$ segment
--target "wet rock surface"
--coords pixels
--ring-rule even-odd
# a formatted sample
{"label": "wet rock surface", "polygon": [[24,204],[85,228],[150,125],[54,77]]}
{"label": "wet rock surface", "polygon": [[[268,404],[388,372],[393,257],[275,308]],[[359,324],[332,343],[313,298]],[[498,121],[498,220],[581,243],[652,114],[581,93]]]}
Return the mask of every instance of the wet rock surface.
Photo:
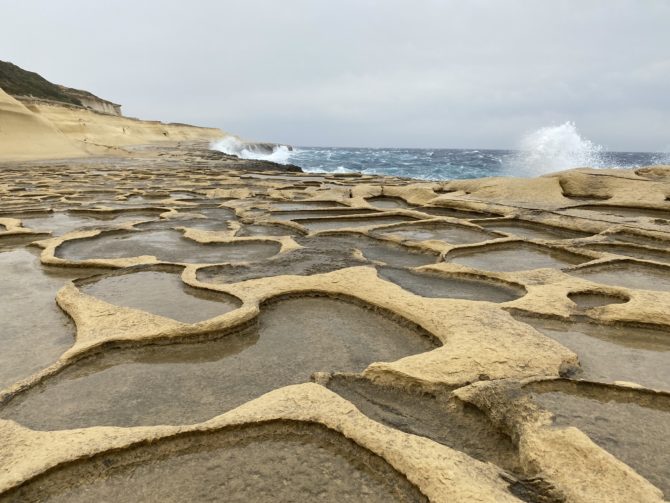
{"label": "wet rock surface", "polygon": [[372,455],[353,442],[323,427],[285,423],[226,429],[210,435],[180,437],[153,445],[92,459],[82,465],[69,467],[55,474],[44,476],[1,501],[43,501],[56,502],[89,502],[93,500],[126,502],[147,501],[180,502],[185,501],[324,501],[423,502],[428,499],[382,458]]}
{"label": "wet rock surface", "polygon": [[668,441],[670,428],[670,402],[666,396],[643,395],[639,397],[634,391],[620,390],[602,390],[588,385],[578,386],[546,384],[532,387],[534,400],[553,414],[553,423],[560,427],[572,426],[580,428],[597,444],[634,468],[639,473],[647,478],[667,494],[670,490],[670,446]]}
{"label": "wet rock surface", "polygon": [[576,231],[569,229],[544,225],[536,223],[516,220],[505,220],[503,221],[482,222],[479,224],[485,228],[519,237],[531,239],[553,240],[562,239],[572,239],[584,237],[588,237],[590,233]]}
{"label": "wet rock surface", "polygon": [[409,433],[423,436],[462,451],[479,460],[497,464],[512,472],[519,470],[518,457],[511,440],[499,431],[492,427],[481,411],[475,407],[449,398],[448,392],[436,393],[404,392],[396,389],[376,385],[364,379],[341,376],[336,376],[328,382],[328,388],[349,400],[368,416],[375,420]]}
{"label": "wet rock surface", "polygon": [[380,262],[393,266],[412,267],[435,263],[440,259],[438,254],[424,249],[399,245],[393,242],[379,240],[365,235],[352,233],[326,234],[317,237],[299,238],[295,240],[308,249],[322,249],[359,251],[366,260]]}
{"label": "wet rock surface", "polygon": [[113,232],[93,237],[68,241],[58,248],[58,257],[78,261],[90,259],[105,259],[128,258],[143,256],[154,256],[160,261],[170,263],[211,263],[244,262],[267,258],[278,253],[281,245],[272,241],[239,241],[231,243],[199,243],[185,237],[180,232],[172,230],[151,230],[142,232]]}
{"label": "wet rock surface", "polygon": [[400,268],[378,267],[378,273],[381,278],[390,281],[415,294],[427,297],[440,298],[454,298],[478,301],[499,302],[506,302],[514,300],[520,297],[525,293],[522,289],[511,286],[497,285],[493,282],[463,277],[452,277],[441,274],[426,272],[415,272]]}
{"label": "wet rock surface", "polygon": [[469,227],[447,223],[425,223],[394,227],[378,231],[376,234],[395,236],[404,240],[420,241],[431,240],[441,240],[453,244],[466,244],[477,243],[503,237],[502,235],[483,231],[473,227]]}
{"label": "wet rock surface", "polygon": [[666,291],[670,291],[670,267],[664,266],[654,266],[642,262],[624,261],[601,264],[596,264],[571,271],[570,274],[597,283],[614,286],[637,289]]}
{"label": "wet rock surface", "polygon": [[609,326],[590,323],[568,322],[527,318],[519,318],[541,332],[573,350],[579,356],[581,367],[578,376],[587,380],[608,382],[621,381],[632,382],[652,388],[665,389],[670,381],[670,331],[649,329],[630,326]]}
{"label": "wet rock surface", "polygon": [[321,501],[660,501],[670,490],[667,455],[670,334],[670,285],[667,168],[631,171],[579,169],[536,179],[463,180],[435,183],[366,175],[352,176],[302,174],[273,165],[209,155],[201,146],[138,147],[129,157],[16,163],[0,170],[0,309],[3,321],[0,348],[0,501],[258,501],[307,499]]}
{"label": "wet rock surface", "polygon": [[279,387],[309,381],[312,372],[361,371],[371,362],[392,360],[433,349],[434,343],[425,335],[391,321],[372,311],[344,301],[324,298],[292,298],[263,307],[256,326],[221,337],[215,341],[112,350],[81,360],[48,381],[9,403],[0,415],[35,429],[62,429],[100,425],[125,426],[155,424],[189,424],[203,421]]}
{"label": "wet rock surface", "polygon": [[92,273],[88,271],[75,269],[53,270],[40,265],[39,259],[32,250],[19,248],[0,252],[0,268],[2,268],[2,287],[0,291],[0,316],[3,321],[2,336],[0,340],[0,385],[5,387],[49,365],[74,343],[75,328],[69,317],[57,306],[55,299],[55,294],[65,281]]}
{"label": "wet rock surface", "polygon": [[312,232],[345,228],[361,228],[374,227],[393,224],[415,220],[413,217],[400,215],[396,216],[350,216],[346,218],[330,217],[332,218],[310,218],[306,215],[307,218],[298,218],[297,216],[292,220]]}
{"label": "wet rock surface", "polygon": [[121,274],[110,274],[79,283],[82,292],[113,304],[145,311],[186,323],[195,323],[224,314],[241,306],[241,302],[233,296],[190,287],[180,280],[180,271],[158,270],[142,270]]}
{"label": "wet rock surface", "polygon": [[602,293],[595,291],[582,291],[580,292],[575,292],[568,294],[568,297],[579,309],[584,310],[615,304],[628,302],[631,298],[621,295],[613,295]]}
{"label": "wet rock surface", "polygon": [[368,262],[355,256],[356,248],[345,243],[333,242],[337,240],[323,242],[319,240],[309,240],[308,245],[277,256],[271,259],[261,262],[242,265],[221,265],[202,268],[198,270],[197,278],[203,282],[222,283],[232,283],[261,278],[283,275],[308,275],[326,273],[349,267],[367,265]]}
{"label": "wet rock surface", "polygon": [[583,263],[589,261],[588,257],[553,248],[536,246],[525,243],[505,243],[496,245],[490,245],[451,253],[447,259],[452,262],[477,269],[508,272],[546,268],[562,268]]}

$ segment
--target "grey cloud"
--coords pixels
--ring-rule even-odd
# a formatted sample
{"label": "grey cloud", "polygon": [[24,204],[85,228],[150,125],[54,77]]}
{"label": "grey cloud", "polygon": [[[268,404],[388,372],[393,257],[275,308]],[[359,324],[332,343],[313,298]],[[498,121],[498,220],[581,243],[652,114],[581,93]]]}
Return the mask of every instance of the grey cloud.
{"label": "grey cloud", "polygon": [[108,4],[70,0],[46,1],[2,1],[1,56],[57,82],[86,89],[122,104],[129,115],[211,125],[252,138],[307,145],[514,147],[522,134],[541,126],[574,120],[585,137],[615,150],[657,150],[670,146],[670,93],[670,3],[663,0],[535,1],[342,0],[335,2],[316,0],[179,1],[118,1]]}

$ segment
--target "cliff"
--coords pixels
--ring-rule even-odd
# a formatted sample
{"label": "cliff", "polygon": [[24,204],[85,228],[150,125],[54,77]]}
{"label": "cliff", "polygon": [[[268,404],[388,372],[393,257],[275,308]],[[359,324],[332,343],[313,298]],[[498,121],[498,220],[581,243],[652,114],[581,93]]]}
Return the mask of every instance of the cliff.
{"label": "cliff", "polygon": [[221,138],[226,134],[219,129],[199,127],[182,124],[163,123],[159,121],[146,121],[133,118],[104,114],[80,107],[69,106],[37,101],[27,104],[27,108],[35,114],[49,121],[70,140],[81,144],[91,152],[95,154],[95,147],[120,147],[164,142],[213,140]]}
{"label": "cliff", "polygon": [[111,114],[113,115],[122,116],[121,105],[98,97],[87,91],[67,87],[63,86],[59,86],[65,94],[77,100],[86,108],[88,108],[98,112]]}
{"label": "cliff", "polygon": [[15,97],[20,96],[31,97],[82,106],[82,102],[75,97],[68,94],[62,87],[52,83],[36,73],[25,70],[10,62],[0,61],[0,87],[8,94]]}
{"label": "cliff", "polygon": [[85,150],[79,146],[58,129],[47,119],[31,111],[18,101],[0,89],[0,161],[9,159],[16,160],[75,157],[80,157],[86,155]]}
{"label": "cliff", "polygon": [[22,101],[42,100],[79,106],[101,112],[121,116],[121,105],[112,102],[101,98],[87,91],[72,88],[52,83],[36,73],[25,70],[9,62],[0,61],[0,86],[5,92]]}
{"label": "cliff", "polygon": [[124,155],[124,146],[186,141],[210,141],[222,138],[227,134],[218,129],[142,120],[122,116],[120,110],[121,106],[85,91],[54,84],[35,73],[26,71],[11,63],[0,61],[0,160],[18,160],[75,157],[86,155],[109,154]]}

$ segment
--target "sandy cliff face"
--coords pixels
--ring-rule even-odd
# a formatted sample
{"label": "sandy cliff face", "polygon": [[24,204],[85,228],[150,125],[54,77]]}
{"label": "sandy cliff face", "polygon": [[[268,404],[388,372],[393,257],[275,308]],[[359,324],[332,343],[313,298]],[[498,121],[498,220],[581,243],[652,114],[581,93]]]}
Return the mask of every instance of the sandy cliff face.
{"label": "sandy cliff face", "polygon": [[184,141],[210,141],[224,137],[227,134],[216,128],[206,128],[180,124],[167,124],[156,121],[147,121],[101,113],[83,108],[37,101],[21,103],[0,89],[0,160],[20,160],[50,158],[62,158],[103,153],[108,154],[113,153],[122,154],[124,146]]}
{"label": "sandy cliff face", "polygon": [[91,109],[95,111],[119,116],[123,115],[121,111],[121,105],[112,102],[98,97],[87,91],[71,88],[64,86],[59,86],[65,94],[79,101],[83,107]]}
{"label": "sandy cliff face", "polygon": [[83,142],[89,145],[99,145],[119,147],[169,141],[214,140],[222,137],[226,134],[217,128],[208,128],[179,124],[168,124],[157,121],[145,121],[127,117],[113,116],[75,107],[62,106],[46,103],[35,103],[28,106],[34,113],[46,119],[53,124],[69,138],[74,141]]}
{"label": "sandy cliff face", "polygon": [[53,158],[80,157],[86,155],[86,152],[56,127],[46,118],[31,111],[15,99],[0,89],[0,160],[15,160]]}

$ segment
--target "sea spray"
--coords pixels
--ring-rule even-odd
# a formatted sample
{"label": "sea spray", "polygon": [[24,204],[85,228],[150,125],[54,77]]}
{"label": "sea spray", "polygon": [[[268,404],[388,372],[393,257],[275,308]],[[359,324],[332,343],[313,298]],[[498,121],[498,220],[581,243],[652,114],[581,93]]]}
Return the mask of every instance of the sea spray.
{"label": "sea spray", "polygon": [[282,164],[288,164],[293,151],[287,145],[262,144],[246,142],[235,136],[228,136],[211,144],[210,148],[230,155],[234,155],[243,159],[253,159],[270,161]]}
{"label": "sea spray", "polygon": [[507,174],[514,176],[536,176],[556,171],[579,167],[603,167],[603,148],[580,135],[574,122],[569,121],[560,125],[543,127],[527,135],[521,140],[519,152],[507,157],[505,163]]}

